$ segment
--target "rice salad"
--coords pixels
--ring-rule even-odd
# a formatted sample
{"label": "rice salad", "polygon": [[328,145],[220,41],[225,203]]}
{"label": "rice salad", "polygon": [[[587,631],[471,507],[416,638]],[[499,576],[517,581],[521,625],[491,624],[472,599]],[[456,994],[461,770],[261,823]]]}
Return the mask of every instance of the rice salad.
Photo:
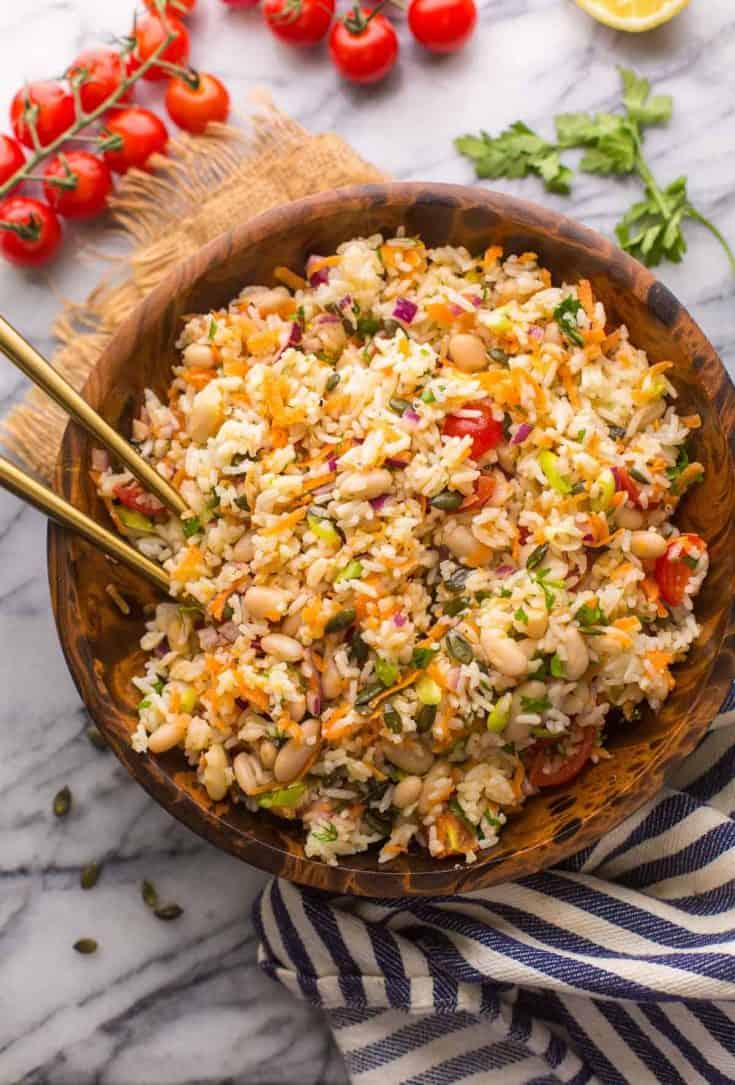
{"label": "rice salad", "polygon": [[384,862],[414,847],[468,862],[496,844],[508,817],[536,790],[568,783],[588,764],[610,756],[604,746],[606,719],[634,725],[643,701],[658,709],[675,683],[671,671],[699,634],[692,603],[709,566],[706,545],[696,534],[680,534],[672,519],[683,493],[703,476],[701,464],[689,462],[686,441],[701,419],[677,414],[666,359],[652,362],[630,342],[626,327],[611,327],[588,282],[555,286],[533,252],[507,256],[496,246],[477,256],[456,247],[427,248],[419,238],[401,236],[352,239],[330,255],[309,257],[305,279],[287,267],[275,270],[276,287],[247,286],[225,309],[187,318],[167,400],[148,391],[131,435],[139,450],[180,492],[190,510],[180,521],[99,454],[94,478],[118,528],[170,574],[173,600],[156,606],[141,642],[149,661],[135,681],[141,696],[133,747],[156,755],[180,747],[212,802],[232,801],[303,823],[305,854],[329,863],[377,844]]}

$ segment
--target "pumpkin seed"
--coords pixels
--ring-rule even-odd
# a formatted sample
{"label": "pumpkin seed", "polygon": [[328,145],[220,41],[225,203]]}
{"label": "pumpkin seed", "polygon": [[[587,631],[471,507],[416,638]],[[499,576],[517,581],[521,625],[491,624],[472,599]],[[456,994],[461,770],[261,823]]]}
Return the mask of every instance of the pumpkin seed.
{"label": "pumpkin seed", "polygon": [[457,661],[463,663],[469,663],[475,657],[471,646],[467,640],[454,630],[451,630],[445,638],[445,642],[448,653]]}
{"label": "pumpkin seed", "polygon": [[461,505],[464,500],[464,495],[456,491],[445,490],[431,498],[429,504],[433,507],[445,511],[451,511],[455,510]]}
{"label": "pumpkin seed", "polygon": [[419,733],[424,733],[430,730],[433,724],[437,714],[437,705],[433,704],[426,704],[420,706],[415,718],[416,728]]}
{"label": "pumpkin seed", "polygon": [[154,910],[154,914],[159,920],[169,921],[177,919],[183,914],[183,909],[177,904],[173,903],[164,906],[155,908]]}
{"label": "pumpkin seed", "polygon": [[500,348],[495,347],[490,349],[488,353],[490,358],[498,364],[505,364],[508,362],[509,354]]}
{"label": "pumpkin seed", "polygon": [[354,621],[356,616],[356,610],[352,606],[339,611],[331,618],[327,622],[325,626],[325,633],[329,634],[343,631],[349,627]]}
{"label": "pumpkin seed", "polygon": [[144,879],[141,884],[141,895],[144,902],[149,908],[154,909],[158,907],[158,895],[156,889],[150,881]]}
{"label": "pumpkin seed", "polygon": [[364,706],[374,699],[377,695],[383,691],[384,687],[382,682],[378,681],[367,685],[356,695],[354,703],[356,707]]}
{"label": "pumpkin seed", "polygon": [[407,410],[411,409],[411,403],[404,399],[398,397],[394,397],[389,400],[389,406],[392,411],[400,415],[402,415]]}
{"label": "pumpkin seed", "polygon": [[331,392],[336,388],[340,381],[340,374],[334,371],[327,379],[325,387],[327,392]]}
{"label": "pumpkin seed", "polygon": [[445,602],[443,606],[444,613],[448,616],[453,617],[469,607],[469,600],[460,596]]}
{"label": "pumpkin seed", "polygon": [[54,797],[53,802],[53,812],[56,817],[64,817],[69,813],[72,802],[72,795],[68,786],[64,786]]}
{"label": "pumpkin seed", "polygon": [[388,836],[392,828],[392,823],[390,819],[382,817],[373,811],[369,810],[364,814],[364,819],[366,823],[374,832],[378,833],[382,836]]}
{"label": "pumpkin seed", "polygon": [[97,727],[94,726],[87,729],[86,735],[90,743],[99,751],[106,751],[109,747],[104,737]]}
{"label": "pumpkin seed", "polygon": [[97,863],[93,862],[80,869],[80,884],[81,888],[86,890],[94,887],[98,881],[100,869]]}
{"label": "pumpkin seed", "polygon": [[395,733],[402,733],[402,722],[400,714],[391,704],[384,705],[383,714],[384,721],[389,730]]}
{"label": "pumpkin seed", "polygon": [[82,938],[75,942],[73,945],[74,950],[81,954],[86,955],[92,954],[96,952],[98,948],[98,944],[97,941],[91,938]]}

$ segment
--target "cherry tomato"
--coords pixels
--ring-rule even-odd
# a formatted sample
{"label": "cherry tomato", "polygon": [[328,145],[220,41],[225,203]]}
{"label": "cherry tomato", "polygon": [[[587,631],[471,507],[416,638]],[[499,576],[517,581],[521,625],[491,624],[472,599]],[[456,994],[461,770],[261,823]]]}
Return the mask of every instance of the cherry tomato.
{"label": "cherry tomato", "polygon": [[482,474],[475,481],[473,493],[466,498],[460,507],[461,512],[470,509],[483,507],[491,498],[495,490],[495,481],[491,476]]}
{"label": "cherry tomato", "polygon": [[116,172],[123,173],[133,167],[142,168],[153,153],[163,151],[168,141],[168,132],[164,124],[157,115],[146,109],[134,107],[112,112],[108,117],[104,134],[105,143],[112,137],[118,137],[122,145],[104,150],[104,158],[110,168]]}
{"label": "cherry tomato", "polygon": [[0,134],[0,184],[4,183],[24,165],[25,161],[25,155],[20,145],[16,140],[9,136],[4,134]]}
{"label": "cherry tomato", "polygon": [[[79,89],[82,108],[88,113],[96,109],[112,94],[117,90],[126,73],[125,62],[115,50],[106,48],[94,48],[81,52],[66,74],[70,80],[76,77],[79,81]],[[129,91],[123,95],[121,100],[126,100],[131,96]]]}
{"label": "cherry tomato", "polygon": [[[172,119],[180,128],[193,133],[203,132],[211,121],[225,122],[229,112],[230,98],[227,90],[220,80],[211,74],[192,74],[192,79],[175,77],[170,80],[165,97],[166,108]],[[191,84],[196,80],[196,86]]]}
{"label": "cherry tomato", "polygon": [[412,0],[408,9],[408,24],[413,35],[425,48],[438,53],[449,53],[460,49],[467,41],[474,31],[477,19],[477,11],[475,0]]}
{"label": "cherry tomato", "polygon": [[66,88],[60,83],[52,81],[41,81],[31,83],[17,92],[12,101],[10,109],[11,122],[16,138],[28,147],[34,147],[31,131],[26,119],[29,115],[35,117],[36,130],[40,144],[45,147],[71,126],[75,117],[75,110],[73,98]]}
{"label": "cherry tomato", "polygon": [[103,159],[83,150],[71,150],[51,159],[45,170],[44,194],[50,206],[60,214],[68,218],[82,219],[94,216],[105,208],[108,196],[112,188],[112,181],[109,167]]}
{"label": "cherry tomato", "polygon": [[226,6],[234,8],[240,8],[244,9],[256,7],[260,0],[221,0]]}
{"label": "cherry tomato", "polygon": [[616,490],[621,491],[626,491],[630,499],[631,504],[640,508],[640,490],[636,483],[625,468],[621,468],[615,467],[613,471],[616,481]]}
{"label": "cherry tomato", "polygon": [[22,266],[33,266],[46,262],[54,255],[61,241],[61,227],[55,212],[41,201],[23,196],[8,197],[0,203],[0,254],[11,263]]}
{"label": "cherry tomato", "polygon": [[[192,13],[196,6],[197,0],[166,0],[165,4],[164,13],[168,16],[176,16],[183,18]],[[157,0],[144,0],[146,8],[153,14],[158,14],[159,10]]]}
{"label": "cherry tomato", "polygon": [[[133,32],[136,44],[135,49],[135,59],[140,65],[146,62],[156,51],[166,38],[167,34],[166,28],[160,18],[154,15],[145,15],[136,22]],[[178,18],[170,16],[167,19],[169,33],[176,35],[160,56],[160,60],[170,64],[184,67],[188,62],[190,47],[189,35],[185,26]],[[170,77],[170,73],[158,64],[155,64],[144,73],[143,78],[150,81],[161,81]]]}
{"label": "cherry tomato", "polygon": [[655,576],[663,601],[672,606],[679,606],[684,600],[690,580],[697,575],[700,560],[707,552],[706,543],[697,534],[685,534],[671,540],[665,553],[657,559],[655,567]]}
{"label": "cherry tomato", "polygon": [[582,730],[582,740],[571,755],[556,769],[550,772],[544,772],[544,768],[549,760],[549,743],[539,743],[533,751],[528,774],[530,783],[537,788],[555,787],[569,782],[575,778],[586,765],[595,744],[597,733],[596,729],[588,727]]}
{"label": "cherry tomato", "polygon": [[498,446],[503,438],[502,424],[494,418],[492,406],[489,401],[484,400],[471,403],[466,405],[466,409],[475,412],[477,417],[467,418],[450,414],[445,419],[442,430],[443,436],[458,437],[470,436],[472,440],[472,457],[477,460],[488,451]]}
{"label": "cherry tomato", "polygon": [[126,483],[121,483],[114,487],[113,494],[121,503],[130,509],[149,517],[154,517],[164,512],[164,505],[153,495],[144,490],[142,486],[136,480]]}
{"label": "cherry tomato", "polygon": [[371,84],[384,78],[395,64],[399,49],[399,42],[394,28],[386,17],[369,9],[356,6],[345,19],[336,23],[330,35],[329,46],[331,58],[340,74],[349,81],[360,84]]}
{"label": "cherry tomato", "polygon": [[328,31],[335,10],[335,0],[265,0],[262,10],[267,23],[274,35],[284,42],[301,47],[310,47],[321,41]]}

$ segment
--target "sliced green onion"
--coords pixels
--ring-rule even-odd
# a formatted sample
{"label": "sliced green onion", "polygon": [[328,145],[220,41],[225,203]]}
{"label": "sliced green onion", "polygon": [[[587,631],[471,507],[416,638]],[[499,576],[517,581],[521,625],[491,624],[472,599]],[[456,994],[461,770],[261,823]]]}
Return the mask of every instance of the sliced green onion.
{"label": "sliced green onion", "polygon": [[351,560],[348,564],[343,567],[337,574],[334,579],[335,584],[360,578],[363,571],[362,563],[358,560]]}
{"label": "sliced green onion", "polygon": [[181,691],[180,702],[181,712],[189,714],[192,712],[197,702],[198,698],[195,688],[192,686],[187,686]]}
{"label": "sliced green onion", "polygon": [[124,526],[132,530],[150,533],[154,532],[155,528],[151,519],[139,512],[125,507],[118,507],[116,510],[119,517]]}
{"label": "sliced green onion", "polygon": [[375,663],[375,672],[382,685],[387,688],[393,685],[397,680],[399,673],[399,668],[397,663],[382,658],[378,658]]}
{"label": "sliced green onion", "polygon": [[558,458],[554,453],[549,450],[542,450],[538,456],[538,463],[552,488],[559,494],[566,495],[571,492],[572,486],[568,479],[561,474],[558,469]]}
{"label": "sliced green onion", "polygon": [[549,667],[551,675],[556,678],[565,678],[565,666],[558,653],[554,653],[550,661]]}
{"label": "sliced green onion", "polygon": [[275,807],[292,807],[298,805],[306,790],[306,785],[302,782],[296,782],[284,788],[279,788],[261,795],[257,799],[258,805],[263,808],[268,809]]}
{"label": "sliced green onion", "polygon": [[511,694],[506,694],[498,700],[490,711],[487,718],[487,729],[492,732],[498,734],[502,733],[505,729],[509,721],[512,698]]}
{"label": "sliced green onion", "polygon": [[314,535],[321,541],[326,542],[332,545],[339,545],[342,541],[339,532],[331,520],[327,517],[320,516],[313,512],[307,513],[307,524]]}
{"label": "sliced green onion", "polygon": [[[526,567],[528,570],[532,570],[538,567],[544,560],[548,552],[549,547],[548,544],[541,544],[533,550],[526,560]],[[512,594],[508,591],[508,595]]]}
{"label": "sliced green onion", "polygon": [[436,402],[436,398],[434,394],[431,389],[427,388],[422,392],[420,397],[422,401],[426,404],[431,404]]}
{"label": "sliced green onion", "polygon": [[614,474],[610,469],[606,468],[601,473],[597,480],[598,490],[598,494],[591,502],[591,507],[593,511],[604,511],[610,507],[616,490],[616,483]]}
{"label": "sliced green onion", "polygon": [[442,691],[440,686],[428,675],[422,675],[416,683],[415,688],[418,699],[424,705],[438,705],[442,698]]}
{"label": "sliced green onion", "polygon": [[439,649],[427,646],[419,646],[414,649],[411,662],[414,667],[420,669],[425,669]]}

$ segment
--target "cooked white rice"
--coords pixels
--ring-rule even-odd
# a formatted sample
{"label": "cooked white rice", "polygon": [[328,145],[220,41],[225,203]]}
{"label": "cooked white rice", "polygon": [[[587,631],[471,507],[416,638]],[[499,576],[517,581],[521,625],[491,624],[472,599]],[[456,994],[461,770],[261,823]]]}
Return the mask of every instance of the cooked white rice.
{"label": "cooked white rice", "polygon": [[417,843],[436,857],[460,856],[469,861],[496,843],[508,813],[539,787],[559,785],[605,753],[603,728],[610,713],[634,726],[641,702],[658,708],[674,684],[670,669],[699,634],[691,603],[707,572],[707,547],[696,535],[680,535],[671,520],[681,496],[703,471],[686,456],[685,441],[700,419],[678,416],[664,358],[651,365],[622,327],[612,331],[587,282],[555,287],[533,253],[506,257],[495,247],[476,258],[460,247],[427,250],[418,238],[350,240],[329,257],[309,259],[306,279],[279,268],[280,287],[247,287],[226,309],[188,319],[179,341],[182,357],[164,403],[149,391],[132,435],[141,451],[179,489],[191,511],[181,523],[169,517],[128,475],[103,470],[97,483],[119,528],[168,570],[177,602],[160,604],[141,643],[151,659],[135,682],[142,695],[133,746],[142,753],[181,748],[212,801],[232,800],[303,822],[306,854],[330,862],[379,842],[386,861]]}

